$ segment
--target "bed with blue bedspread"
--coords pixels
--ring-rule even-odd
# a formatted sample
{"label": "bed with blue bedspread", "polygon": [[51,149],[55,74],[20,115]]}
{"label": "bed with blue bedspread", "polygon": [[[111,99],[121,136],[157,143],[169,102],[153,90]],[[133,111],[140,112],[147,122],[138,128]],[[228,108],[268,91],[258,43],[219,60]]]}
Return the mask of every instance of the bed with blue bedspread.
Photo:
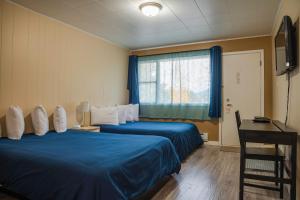
{"label": "bed with blue bedspread", "polygon": [[24,135],[20,141],[11,140],[4,138],[0,139],[0,184],[5,188],[33,200],[49,199],[63,200],[74,199],[82,200],[105,199],[133,199],[146,191],[153,186],[160,180],[166,176],[179,172],[180,168],[180,161],[172,143],[166,138],[154,136],[149,137],[134,135],[125,135],[101,133],[93,133],[67,130],[69,131],[61,134],[50,132],[44,136]]}
{"label": "bed with blue bedspread", "polygon": [[174,145],[179,156],[180,160],[183,160],[195,150],[203,144],[203,141],[196,126],[191,123],[171,122],[167,122],[139,121],[137,122],[127,122],[126,124],[114,125],[101,125],[101,132],[106,132],[122,134],[150,135],[162,136],[167,138],[171,140]]}

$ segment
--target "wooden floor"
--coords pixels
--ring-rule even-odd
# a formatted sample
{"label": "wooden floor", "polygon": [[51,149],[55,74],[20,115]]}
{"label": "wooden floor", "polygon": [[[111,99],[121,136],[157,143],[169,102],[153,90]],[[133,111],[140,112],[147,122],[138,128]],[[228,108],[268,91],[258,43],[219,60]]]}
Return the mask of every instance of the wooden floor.
{"label": "wooden floor", "polygon": [[[233,200],[238,199],[239,177],[239,153],[226,152],[220,151],[218,147],[214,146],[204,146],[196,151],[183,163],[181,171],[178,175],[173,175],[171,179],[158,191],[155,194],[152,198],[152,200]],[[279,199],[279,194],[276,192],[268,191],[260,189],[245,187],[245,200],[275,200]],[[14,200],[16,199],[0,193],[0,200]],[[286,193],[284,199],[288,199]]]}

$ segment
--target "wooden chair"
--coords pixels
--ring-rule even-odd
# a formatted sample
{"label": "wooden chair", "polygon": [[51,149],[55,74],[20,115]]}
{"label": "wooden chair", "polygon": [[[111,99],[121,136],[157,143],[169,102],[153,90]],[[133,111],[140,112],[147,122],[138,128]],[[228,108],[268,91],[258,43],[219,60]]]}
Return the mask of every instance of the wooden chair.
{"label": "wooden chair", "polygon": [[[279,168],[280,170],[280,178],[283,179],[284,160],[284,156],[280,150],[279,149],[277,144],[274,148],[267,148],[257,147],[259,148],[251,147],[246,147],[246,143],[240,140],[241,155],[240,172],[240,200],[244,199],[243,198],[244,186],[256,187],[257,188],[272,190],[281,192],[280,193],[280,198],[283,198],[283,184],[281,181],[279,188],[249,183],[245,183],[244,178],[245,180],[245,169],[246,159],[258,160],[269,161],[273,161],[274,163],[274,174],[277,179],[279,176]],[[239,135],[239,139],[240,138],[240,134],[239,129],[241,124],[241,120],[239,111],[236,111],[235,114],[237,127]],[[247,179],[251,179],[258,180],[254,177],[256,176],[251,177],[247,176]],[[274,182],[277,187],[278,183],[279,182]],[[280,164],[280,167],[277,165]]]}

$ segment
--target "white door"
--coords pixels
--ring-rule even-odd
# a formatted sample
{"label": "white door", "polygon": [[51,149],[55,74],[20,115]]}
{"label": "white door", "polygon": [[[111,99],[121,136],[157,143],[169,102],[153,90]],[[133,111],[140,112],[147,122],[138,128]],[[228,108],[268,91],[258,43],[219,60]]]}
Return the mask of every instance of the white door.
{"label": "white door", "polygon": [[256,51],[238,52],[223,54],[223,116],[221,122],[221,146],[239,146],[239,141],[235,117],[235,111],[239,109],[242,119],[251,119],[255,116],[263,116],[264,112],[264,86],[263,79],[264,81],[263,62],[263,51]]}

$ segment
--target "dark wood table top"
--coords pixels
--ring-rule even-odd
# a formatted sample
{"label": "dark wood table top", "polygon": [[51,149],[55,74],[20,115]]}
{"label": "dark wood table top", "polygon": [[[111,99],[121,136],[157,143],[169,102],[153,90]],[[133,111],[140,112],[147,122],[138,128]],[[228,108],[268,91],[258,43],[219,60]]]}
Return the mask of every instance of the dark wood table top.
{"label": "dark wood table top", "polygon": [[271,122],[269,123],[259,123],[252,121],[254,120],[245,119],[247,120],[242,120],[242,122],[239,129],[241,130],[239,131],[252,131],[267,132],[283,132],[280,129]]}
{"label": "dark wood table top", "polygon": [[253,133],[257,132],[267,134],[282,134],[295,135],[293,136],[298,135],[297,131],[293,129],[287,127],[282,123],[281,122],[276,120],[272,121],[269,123],[261,123],[253,122],[255,121],[248,119],[244,119],[246,120],[242,120],[241,124],[239,129],[241,133],[245,133],[245,132],[249,133]]}

